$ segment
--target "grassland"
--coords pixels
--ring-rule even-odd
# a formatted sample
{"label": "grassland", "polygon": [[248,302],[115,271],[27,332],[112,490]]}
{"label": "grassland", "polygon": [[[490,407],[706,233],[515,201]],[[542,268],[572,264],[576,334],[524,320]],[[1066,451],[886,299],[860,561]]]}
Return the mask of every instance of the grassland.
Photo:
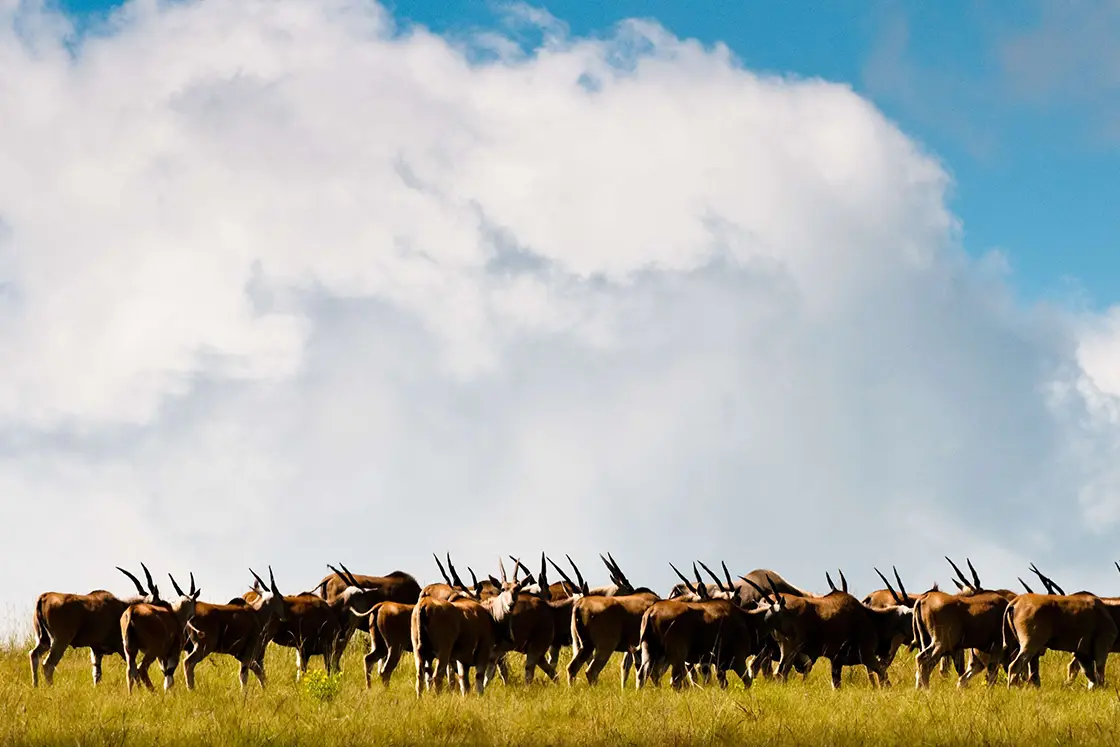
{"label": "grassland", "polygon": [[234,663],[226,657],[211,657],[197,669],[198,690],[183,689],[180,668],[173,691],[125,695],[122,660],[106,660],[103,683],[93,688],[85,651],[70,651],[59,668],[54,688],[31,688],[25,646],[8,645],[0,653],[0,744],[126,745],[355,744],[402,745],[480,744],[495,745],[684,744],[833,744],[838,745],[935,744],[1033,745],[1050,744],[1120,744],[1120,692],[1112,688],[1086,692],[1083,678],[1076,687],[1063,687],[1065,656],[1049,653],[1043,661],[1043,690],[1009,691],[1004,684],[991,689],[975,684],[964,692],[936,674],[931,691],[920,694],[913,689],[913,659],[904,653],[892,668],[893,689],[872,690],[863,671],[846,671],[841,691],[831,691],[826,662],[819,662],[805,683],[797,676],[785,685],[759,680],[749,691],[736,682],[725,692],[713,687],[677,693],[668,688],[620,691],[617,662],[612,662],[598,688],[539,683],[533,685],[492,683],[482,697],[445,694],[416,699],[411,658],[406,654],[389,690],[366,690],[361,674],[360,645],[350,646],[333,697],[320,676],[295,684],[293,651],[271,646],[268,657],[269,686],[263,692],[253,679],[245,697],[238,692]]}

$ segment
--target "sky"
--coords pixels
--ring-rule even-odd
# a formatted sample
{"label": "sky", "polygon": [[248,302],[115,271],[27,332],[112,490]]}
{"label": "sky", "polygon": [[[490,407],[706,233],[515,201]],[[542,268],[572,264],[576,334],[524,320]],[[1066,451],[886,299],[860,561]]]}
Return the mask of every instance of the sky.
{"label": "sky", "polygon": [[915,590],[950,577],[942,555],[972,558],[986,583],[1011,586],[1033,561],[1064,585],[1114,589],[1120,518],[1120,218],[1120,58],[1110,41],[1120,29],[1120,4],[939,3],[719,4],[720,12],[669,2],[509,4],[397,2],[264,0],[47,4],[0,0],[0,546],[10,561],[0,565],[0,603],[19,627],[40,590],[131,589],[113,565],[195,574],[206,597],[222,599],[245,589],[249,567],[272,565],[285,592],[311,588],[336,560],[363,574],[403,569],[433,581],[433,551],[491,572],[499,555],[571,554],[596,579],[596,554],[610,550],[634,581],[668,589],[672,563],[725,560],[738,573],[765,566],[810,589],[837,565],[861,592],[878,586],[873,569],[895,565]]}

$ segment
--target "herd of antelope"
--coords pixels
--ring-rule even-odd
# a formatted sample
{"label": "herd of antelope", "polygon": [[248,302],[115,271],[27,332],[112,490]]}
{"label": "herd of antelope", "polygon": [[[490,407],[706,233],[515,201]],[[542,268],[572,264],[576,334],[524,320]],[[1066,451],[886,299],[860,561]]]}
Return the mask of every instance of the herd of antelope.
{"label": "herd of antelope", "polygon": [[[681,581],[664,598],[648,588],[633,586],[612,556],[601,557],[612,583],[591,588],[569,556],[574,579],[542,553],[539,573],[535,574],[514,557],[512,579],[499,558],[499,575],[464,584],[450,560],[435,559],[444,581],[421,588],[413,576],[398,570],[385,576],[354,575],[341,563],[312,590],[289,596],[281,594],[270,567],[268,584],[252,570],[253,588],[224,604],[203,603],[192,572],[187,592],[169,575],[176,599],[166,600],[142,563],[146,586],[133,574],[118,567],[136,586],[136,597],[122,599],[102,589],[84,595],[48,592],[37,597],[33,623],[36,644],[30,653],[33,685],[38,685],[40,670],[48,685],[67,648],[90,648],[94,684],[100,682],[102,657],[113,653],[124,657],[128,692],[139,682],[154,690],[147,669],[158,660],[167,690],[182,655],[186,687],[194,689],[196,665],[212,653],[232,656],[240,663],[239,682],[244,691],[250,671],[265,685],[264,654],[269,642],[295,649],[297,682],[313,656],[321,656],[328,674],[338,671],[342,655],[355,630],[367,631],[372,645],[364,660],[366,686],[370,688],[374,664],[386,687],[404,651],[415,655],[417,696],[455,680],[464,696],[473,685],[480,694],[497,673],[507,682],[507,654],[525,655],[524,682],[531,683],[538,668],[555,681],[562,646],[573,650],[565,675],[570,686],[586,664],[586,679],[593,686],[613,653],[622,653],[622,687],[634,669],[637,688],[669,671],[673,688],[710,683],[712,671],[723,688],[730,670],[748,687],[757,675],[785,680],[793,668],[806,677],[818,657],[830,660],[833,688],[840,687],[842,667],[865,666],[873,686],[889,686],[888,669],[902,645],[916,651],[916,687],[927,688],[935,665],[945,674],[955,665],[961,687],[982,670],[990,686],[1005,669],[1009,685],[1040,684],[1038,662],[1045,650],[1071,652],[1067,683],[1083,671],[1090,689],[1103,684],[1108,653],[1119,650],[1120,598],[1099,597],[1085,590],[1069,595],[1031,564],[1047,593],[1035,593],[1020,579],[1026,593],[984,588],[970,560],[970,579],[951,560],[957,594],[933,588],[912,596],[894,569],[896,587],[876,569],[886,587],[859,599],[850,594],[842,571],[838,588],[826,572],[830,592],[821,596],[795,587],[773,571],[760,569],[735,578],[722,563],[722,577],[700,562],[712,581],[704,582],[694,562],[692,580],[672,566]],[[562,580],[548,582],[549,565]]]}

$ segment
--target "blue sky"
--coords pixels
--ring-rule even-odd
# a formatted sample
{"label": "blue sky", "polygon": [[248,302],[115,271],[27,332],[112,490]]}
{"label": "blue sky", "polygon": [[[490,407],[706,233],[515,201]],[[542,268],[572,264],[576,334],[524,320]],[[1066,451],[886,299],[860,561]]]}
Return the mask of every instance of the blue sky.
{"label": "blue sky", "polygon": [[[1086,29],[1108,27],[1120,13],[1104,9],[1056,16],[1035,3],[755,2],[682,3],[665,0],[620,0],[611,3],[554,0],[542,6],[580,35],[596,34],[627,17],[654,18],[678,36],[725,43],[751,69],[846,82],[876,103],[892,119],[941,158],[956,181],[951,206],[963,222],[965,247],[975,254],[997,247],[1007,253],[1016,287],[1025,299],[1086,303],[1099,309],[1120,297],[1120,141],[1120,88],[1108,88],[1108,71],[1083,70],[1073,68],[1078,45],[1091,45],[1079,53],[1091,57],[1093,39],[1078,39]],[[398,0],[387,4],[401,24],[418,23],[439,32],[501,24],[500,6],[475,0]],[[99,13],[119,3],[110,0],[62,0],[62,5],[76,15]],[[1036,43],[1029,61],[1018,65],[1008,59],[1008,48],[1026,37]],[[1038,82],[1036,67],[1061,71],[1049,86]]]}

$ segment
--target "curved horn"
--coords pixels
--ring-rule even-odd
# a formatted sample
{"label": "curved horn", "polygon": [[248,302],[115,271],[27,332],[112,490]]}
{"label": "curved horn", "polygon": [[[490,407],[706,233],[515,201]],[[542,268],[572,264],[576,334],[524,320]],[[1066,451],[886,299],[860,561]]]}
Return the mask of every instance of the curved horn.
{"label": "curved horn", "polygon": [[137,577],[128,571],[120,567],[116,567],[120,572],[128,577],[134,584],[137,590],[141,596],[146,596],[149,592],[145,590]]}
{"label": "curved horn", "polygon": [[602,561],[608,570],[612,583],[621,586],[620,580],[615,570],[607,558],[600,553],[599,556]]}
{"label": "curved horn", "polygon": [[355,576],[349,570],[345,565],[340,562],[339,566],[345,573],[349,584],[353,586],[358,588],[362,588],[358,582]]}
{"label": "curved horn", "polygon": [[1027,593],[1032,594],[1034,593],[1030,586],[1020,577],[1016,577],[1025,589]]}
{"label": "curved horn", "polygon": [[698,593],[695,588],[689,580],[670,562],[669,565],[682,581],[690,592],[696,594]]}
{"label": "curved horn", "polygon": [[722,592],[729,593],[731,592],[731,588],[725,588],[722,581],[717,574],[714,573],[703,561],[699,561],[700,566],[713,578],[718,589]]}
{"label": "curved horn", "polygon": [[268,567],[269,571],[270,581],[270,588],[273,594],[277,597],[282,597],[282,595],[278,589],[270,564]]}
{"label": "curved horn", "polygon": [[442,563],[438,557],[434,552],[433,557],[436,563],[441,575],[445,582],[448,586],[452,586],[452,582],[445,569]]}
{"label": "curved horn", "polygon": [[193,596],[201,590],[196,588],[195,584],[195,580],[193,575],[193,571],[191,571],[189,580],[190,582],[190,595]]}
{"label": "curved horn", "polygon": [[901,579],[899,575],[896,567],[892,565],[892,569],[894,573],[895,578],[899,588],[899,592],[901,595],[904,602],[909,600],[909,597],[906,591]]}
{"label": "curved horn", "polygon": [[831,591],[836,592],[838,590],[830,576],[829,572],[826,570],[826,579]]}
{"label": "curved horn", "polygon": [[838,568],[838,572],[841,583],[841,591],[847,594],[848,590],[848,584],[842,570]]}
{"label": "curved horn", "polygon": [[898,605],[903,605],[903,600],[899,596],[891,585],[888,579],[876,568],[874,568],[875,571],[886,585],[888,590]]}
{"label": "curved horn", "polygon": [[[174,590],[177,595],[181,597],[188,596],[184,593],[170,573],[167,573],[170,579]],[[193,592],[193,584],[192,586],[192,594]]]}
{"label": "curved horn", "polygon": [[452,585],[457,588],[464,590],[466,590],[466,586],[458,574],[452,562],[449,553],[446,555],[447,566],[453,582]]}
{"label": "curved horn", "polygon": [[734,591],[735,585],[732,580],[731,575],[725,562],[721,560],[722,569],[724,573],[727,586],[729,591]]}
{"label": "curved horn", "polygon": [[618,585],[633,588],[632,584],[621,569],[619,565],[610,552],[608,552],[607,556],[612,566],[617,577],[620,582]]}
{"label": "curved horn", "polygon": [[531,579],[530,583],[537,583],[534,575],[526,565],[521,562],[520,558],[514,558],[510,555],[510,559],[515,562],[515,579],[516,577],[516,568],[520,568],[524,573],[526,577]]}
{"label": "curved horn", "polygon": [[506,584],[508,580],[505,567],[500,555],[499,558],[500,580],[502,585]]}
{"label": "curved horn", "polygon": [[[950,559],[946,555],[945,558],[950,564],[962,582],[964,587],[967,587],[975,589],[964,575],[960,568]],[[962,586],[958,585],[958,588],[963,588]]]}
{"label": "curved horn", "polygon": [[551,564],[561,577],[563,581],[567,583],[572,589],[578,589],[582,591],[571,579],[561,567],[554,562],[551,558],[547,558],[547,562]]}
{"label": "curved horn", "polygon": [[576,565],[567,553],[565,556],[571,566],[576,574],[576,577],[579,584],[579,587],[584,594],[589,594],[589,588]]}
{"label": "curved horn", "polygon": [[784,598],[782,596],[778,591],[775,583],[772,577],[768,573],[766,576],[769,585],[773,592],[778,605],[781,607],[785,606]]}
{"label": "curved horn", "polygon": [[969,569],[972,574],[974,588],[978,590],[983,588],[976,570],[971,562],[969,558],[966,557],[966,562]]}
{"label": "curved horn", "polygon": [[327,567],[339,578],[348,586],[352,585],[349,580],[343,572],[337,568],[330,564],[327,564]]}
{"label": "curved horn", "polygon": [[154,598],[159,599],[159,594],[158,587],[155,585],[151,575],[145,564],[142,561],[141,565],[150,591]]}
{"label": "curved horn", "polygon": [[250,568],[249,567],[249,571],[254,578],[257,584],[261,590],[266,589],[267,586],[258,574]]}
{"label": "curved horn", "polygon": [[761,587],[750,579],[745,576],[740,576],[738,577],[750,586],[761,595],[761,597],[771,603],[773,602],[769,593],[768,593]]}

